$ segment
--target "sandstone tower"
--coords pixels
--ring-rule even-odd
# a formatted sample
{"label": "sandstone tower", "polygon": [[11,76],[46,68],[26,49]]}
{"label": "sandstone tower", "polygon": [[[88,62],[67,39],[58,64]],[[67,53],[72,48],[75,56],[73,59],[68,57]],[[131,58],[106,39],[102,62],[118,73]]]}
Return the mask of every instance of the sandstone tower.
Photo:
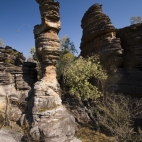
{"label": "sandstone tower", "polygon": [[59,6],[59,2],[54,2],[54,0],[36,0],[39,5],[39,7],[41,15],[41,24],[35,26],[34,31],[35,38],[36,52],[40,63],[43,76],[41,80],[36,83],[34,87],[34,104],[32,112],[33,114],[33,118],[34,122],[33,127],[30,132],[34,140],[39,140],[43,139],[43,141],[48,142],[79,142],[81,141],[74,137],[75,131],[75,121],[74,117],[70,114],[62,104],[62,102],[60,96],[60,88],[58,82],[56,78],[56,63],[59,58],[60,52],[60,42],[58,37],[58,33],[60,29],[60,23]]}
{"label": "sandstone tower", "polygon": [[107,91],[112,92],[133,95],[137,95],[141,96],[142,92],[142,37],[142,23],[134,24],[120,29],[116,29],[113,25],[110,19],[102,10],[102,5],[98,4],[94,4],[87,10],[83,17],[81,22],[81,26],[83,30],[83,33],[80,46],[81,52],[81,56],[85,57],[94,55],[95,54],[99,55],[101,60],[101,63],[103,66],[108,72],[108,78],[105,83],[105,87]]}
{"label": "sandstone tower", "polygon": [[[116,37],[116,30],[112,23],[111,22],[110,18],[105,14],[103,13],[102,9],[102,5],[98,4],[94,4],[87,10],[82,19],[81,24],[83,31],[82,39],[80,47],[81,51],[81,55],[85,57],[86,56],[91,56],[94,54],[99,54],[103,64],[107,69],[113,70],[118,67],[117,66],[121,64],[122,60],[122,57],[123,49],[121,48],[120,39]],[[106,61],[107,58],[107,63]]]}

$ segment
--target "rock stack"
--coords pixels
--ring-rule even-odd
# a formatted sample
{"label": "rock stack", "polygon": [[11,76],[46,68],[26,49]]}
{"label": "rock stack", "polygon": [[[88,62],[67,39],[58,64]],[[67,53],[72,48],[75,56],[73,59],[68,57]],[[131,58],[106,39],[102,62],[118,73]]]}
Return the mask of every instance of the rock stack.
{"label": "rock stack", "polygon": [[[17,124],[23,125],[24,121],[26,120],[24,116],[30,115],[30,110],[28,106],[28,101],[29,99],[32,95],[32,89],[34,85],[34,84],[37,80],[37,76],[36,65],[35,63],[28,62],[24,62],[26,58],[23,56],[24,55],[11,47],[7,46],[4,48],[5,47],[0,47],[0,127],[3,127],[0,131],[1,142],[2,141],[14,141],[15,138],[10,139],[11,135],[10,132],[12,131],[13,133],[13,138],[16,133],[16,135],[20,135],[19,140],[23,136],[23,132],[22,134],[19,133],[21,130]],[[5,126],[9,125],[8,129],[3,126]],[[12,130],[9,129],[12,127]]]}
{"label": "rock stack", "polygon": [[16,122],[19,120],[22,115],[22,113],[26,113],[20,110],[19,106],[22,105],[25,107],[27,107],[27,102],[25,99],[29,97],[30,92],[34,84],[37,80],[37,76],[36,65],[35,63],[28,62],[24,62],[26,58],[23,56],[24,55],[11,47],[7,46],[5,48],[1,47],[0,48],[0,93],[0,116],[4,117],[7,115],[9,121],[13,121]]}
{"label": "rock stack", "polygon": [[74,137],[75,131],[75,121],[74,117],[70,114],[62,104],[62,102],[60,96],[60,88],[56,78],[56,63],[59,58],[60,52],[60,44],[59,40],[58,35],[57,35],[60,29],[59,2],[54,2],[54,0],[36,0],[37,2],[40,6],[39,7],[41,15],[41,21],[42,21],[40,25],[36,25],[34,29],[35,40],[36,48],[36,52],[40,63],[43,76],[43,78],[35,84],[34,89],[34,102],[33,111],[32,109],[34,124],[33,122],[33,127],[30,132],[31,135],[33,139],[38,141],[42,140],[46,142],[79,142],[81,141]]}
{"label": "rock stack", "polygon": [[109,17],[105,14],[102,11],[102,6],[99,4],[93,4],[87,11],[84,15],[81,22],[82,22],[81,26],[83,30],[82,40],[81,43],[80,47],[81,51],[81,55],[84,57],[91,56],[94,54],[100,55],[101,63],[103,66],[108,72],[108,78],[105,83],[105,89],[109,92],[126,94],[133,95],[137,95],[141,96],[142,92],[142,23],[135,24],[130,26],[119,29],[115,29],[115,28],[112,24]]}
{"label": "rock stack", "polygon": [[[114,70],[114,67],[119,65],[122,64],[122,51],[123,51],[120,44],[120,39],[118,38],[116,38],[116,32],[115,28],[112,24],[109,17],[105,14],[102,11],[102,5],[98,4],[95,4],[91,6],[84,15],[81,22],[82,22],[81,26],[83,30],[82,40],[81,43],[80,47],[81,51],[81,56],[91,56],[94,54],[99,54],[102,62],[104,66],[108,69],[108,68]],[[107,59],[107,64],[106,61],[106,57]],[[113,57],[113,61],[112,59]],[[111,68],[110,66],[111,64]]]}

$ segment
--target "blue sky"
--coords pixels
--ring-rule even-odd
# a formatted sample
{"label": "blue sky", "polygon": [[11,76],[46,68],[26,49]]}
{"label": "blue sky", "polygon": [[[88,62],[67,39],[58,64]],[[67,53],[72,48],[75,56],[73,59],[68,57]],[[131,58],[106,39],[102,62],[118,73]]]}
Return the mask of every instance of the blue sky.
{"label": "blue sky", "polygon": [[[133,16],[142,16],[142,0],[57,0],[61,3],[60,4],[61,26],[62,28],[59,34],[60,38],[66,35],[70,38],[70,40],[74,42],[75,46],[79,52],[80,52],[79,48],[81,40],[82,34],[82,30],[80,26],[81,24],[81,20],[85,12],[92,5],[96,3],[99,3],[103,5],[103,12],[107,14],[111,19],[112,22],[116,28],[120,28],[131,25],[130,24],[130,17]],[[39,24],[41,23],[40,15],[38,7],[38,5],[35,0],[0,0],[1,1],[0,8],[0,16],[1,20],[0,25],[0,38],[2,38],[5,44],[10,46],[23,53],[25,57],[27,57],[31,54],[29,54],[30,48],[34,46],[34,38],[33,31],[34,25]]]}

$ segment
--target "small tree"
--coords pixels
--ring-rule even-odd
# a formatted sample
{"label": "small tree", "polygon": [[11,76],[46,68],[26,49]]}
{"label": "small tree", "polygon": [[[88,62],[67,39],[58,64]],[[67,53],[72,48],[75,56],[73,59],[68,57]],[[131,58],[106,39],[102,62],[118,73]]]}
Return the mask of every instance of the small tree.
{"label": "small tree", "polygon": [[38,61],[38,59],[36,53],[36,48],[34,47],[33,46],[30,50],[30,54],[32,55],[33,60]]}
{"label": "small tree", "polygon": [[60,42],[60,46],[63,54],[67,52],[72,52],[74,55],[74,53],[78,53],[74,45],[74,43],[70,41],[70,40],[67,36],[63,36],[65,37],[61,38]]}
{"label": "small tree", "polygon": [[57,79],[60,80],[62,76],[62,83],[65,84],[64,72],[67,66],[70,65],[70,64],[75,58],[74,54],[70,52],[66,52],[68,53],[65,53],[61,56],[60,57],[59,61],[58,61],[56,66],[57,70],[56,68],[57,75]]}
{"label": "small tree", "polygon": [[58,62],[56,66],[57,68],[56,72],[57,70],[57,77],[60,81],[60,79],[62,75],[62,80],[64,83],[64,74],[63,76],[64,68],[65,70],[66,66],[70,65],[68,64],[75,59],[74,53],[78,53],[75,47],[73,42],[71,42],[69,38],[66,36],[64,36],[64,37],[60,39],[60,45],[61,51],[60,60],[59,58]]}
{"label": "small tree", "polygon": [[94,56],[86,58],[80,57],[77,59],[73,60],[64,67],[64,69],[62,73],[65,78],[65,82],[68,87],[69,85],[69,91],[73,94],[77,95],[82,100],[86,100],[90,98],[94,100],[95,100],[98,98],[103,95],[99,90],[98,92],[98,88],[90,83],[90,79],[93,78],[94,78],[101,81],[105,80],[107,77],[106,71],[104,70],[100,64],[99,57],[97,56]]}
{"label": "small tree", "polygon": [[0,46],[5,47],[5,45],[2,39],[0,37]]}
{"label": "small tree", "polygon": [[132,24],[142,23],[142,17],[140,16],[134,16],[130,18],[131,25]]}

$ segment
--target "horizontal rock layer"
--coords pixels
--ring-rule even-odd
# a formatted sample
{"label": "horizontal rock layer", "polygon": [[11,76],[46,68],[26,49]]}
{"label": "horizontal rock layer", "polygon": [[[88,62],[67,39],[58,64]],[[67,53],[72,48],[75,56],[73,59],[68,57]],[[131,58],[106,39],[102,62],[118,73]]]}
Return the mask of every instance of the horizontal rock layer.
{"label": "horizontal rock layer", "polygon": [[75,134],[76,128],[75,123],[75,119],[67,110],[62,104],[62,102],[60,96],[60,87],[56,78],[56,63],[58,60],[60,56],[61,51],[60,48],[60,41],[57,35],[60,29],[60,20],[59,7],[59,3],[52,0],[36,0],[39,5],[40,12],[41,16],[41,24],[34,27],[35,42],[36,48],[36,53],[38,58],[41,65],[41,71],[43,75],[42,79],[35,84],[34,87],[34,97],[32,113],[33,119],[33,126],[30,131],[31,136],[35,140],[41,141],[44,139],[43,141],[48,142],[82,142],[74,136]]}
{"label": "horizontal rock layer", "polygon": [[142,83],[141,85],[142,79],[141,80],[142,71],[141,73],[142,67],[142,24],[137,24],[126,27],[125,28],[117,29],[113,26],[108,16],[102,12],[102,6],[98,4],[93,4],[87,11],[84,15],[81,22],[82,22],[81,26],[83,29],[83,33],[81,42],[80,46],[81,52],[81,56],[85,57],[90,56],[94,54],[96,54],[100,56],[101,62],[104,67],[108,72],[108,76],[109,76],[105,84],[107,90],[111,92],[124,93],[124,94],[141,95],[142,93]]}
{"label": "horizontal rock layer", "polygon": [[7,46],[4,48],[5,47],[0,47],[0,62],[3,63],[17,65],[17,66],[22,65],[26,58],[24,57],[22,53],[17,51],[16,49],[12,49],[12,47]]}
{"label": "horizontal rock layer", "polygon": [[[0,50],[0,101],[0,127],[4,127],[8,125],[9,128],[2,129],[0,132],[0,137],[2,141],[16,142],[21,141],[22,138],[24,134],[21,129],[17,124],[21,125],[26,120],[26,116],[30,114],[30,108],[28,109],[29,105],[30,106],[28,102],[32,95],[32,89],[34,85],[34,84],[37,80],[37,74],[36,63],[28,62],[24,62],[25,58],[22,53],[21,53],[14,49],[8,46],[4,47],[6,48],[1,47]],[[17,128],[21,130],[19,131],[18,129],[18,133],[16,132]]]}

